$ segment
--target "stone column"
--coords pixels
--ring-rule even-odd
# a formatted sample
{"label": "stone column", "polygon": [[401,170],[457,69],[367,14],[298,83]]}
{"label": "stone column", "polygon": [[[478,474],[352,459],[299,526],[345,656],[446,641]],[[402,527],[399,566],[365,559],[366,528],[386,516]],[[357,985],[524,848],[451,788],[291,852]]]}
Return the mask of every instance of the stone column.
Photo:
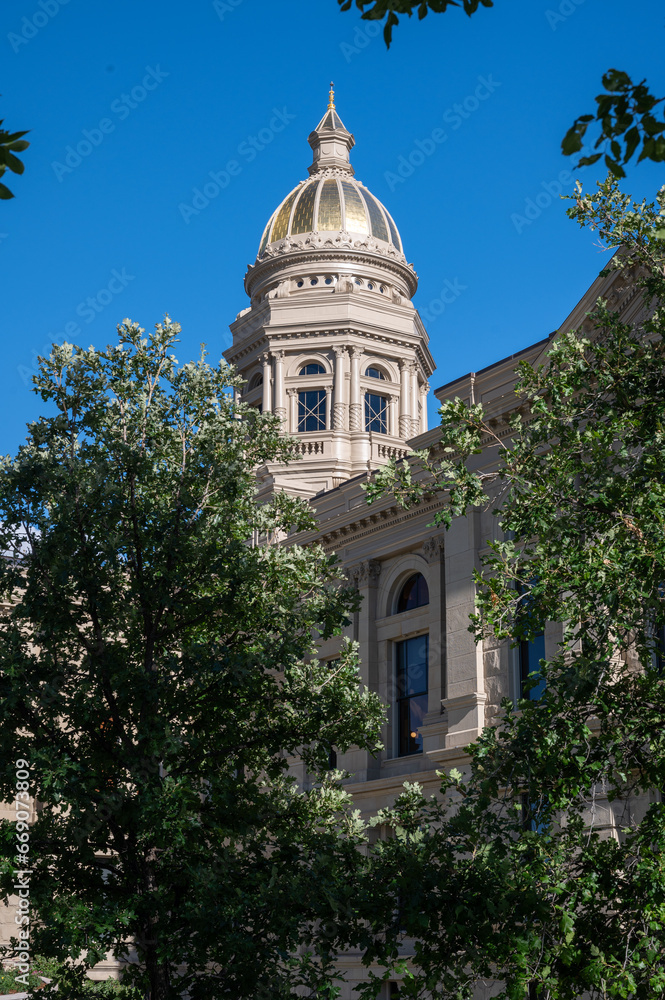
{"label": "stone column", "polygon": [[270,357],[267,353],[261,356],[261,360],[263,367],[262,403],[262,411],[266,413],[271,411],[271,374]]}
{"label": "stone column", "polygon": [[409,399],[410,391],[409,362],[404,360],[400,362],[401,384],[400,401],[399,424],[399,436],[405,439],[410,436],[410,429],[411,428]]}
{"label": "stone column", "polygon": [[333,426],[334,430],[346,430],[346,425],[345,415],[346,406],[344,399],[345,378],[344,361],[346,352],[344,347],[334,347],[335,361],[334,390],[333,419]]}
{"label": "stone column", "polygon": [[397,437],[398,433],[397,406],[399,399],[399,395],[389,395],[389,418],[388,433],[390,436]]}
{"label": "stone column", "polygon": [[283,371],[284,359],[284,351],[276,351],[274,354],[274,411],[283,424],[286,420],[287,413],[285,404],[284,387],[284,375]]}
{"label": "stone column", "polygon": [[362,351],[358,348],[354,347],[350,349],[351,363],[350,399],[349,418],[349,430],[356,431],[362,430],[362,408],[360,392],[360,379],[359,370],[360,358]]}
{"label": "stone column", "polygon": [[326,430],[330,430],[332,426],[332,410],[331,406],[332,396],[332,389],[329,385],[325,387],[326,397],[326,406],[325,417],[326,421],[325,426]]}
{"label": "stone column", "polygon": [[420,387],[420,399],[422,408],[421,413],[421,433],[425,433],[428,429],[427,399],[427,395],[430,387],[428,383],[424,382]]}
{"label": "stone column", "polygon": [[411,366],[411,405],[412,409],[411,416],[411,436],[417,436],[420,432],[419,399],[419,392],[417,367],[415,364]]}
{"label": "stone column", "polygon": [[289,420],[288,431],[291,433],[298,433],[298,422],[297,405],[298,389],[294,387],[286,390],[289,400]]}

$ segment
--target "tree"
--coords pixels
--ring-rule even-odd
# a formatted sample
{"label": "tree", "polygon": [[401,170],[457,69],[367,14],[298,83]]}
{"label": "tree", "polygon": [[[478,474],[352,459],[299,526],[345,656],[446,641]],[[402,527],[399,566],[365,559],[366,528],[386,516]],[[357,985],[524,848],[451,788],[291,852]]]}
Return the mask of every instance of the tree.
{"label": "tree", "polygon": [[[345,939],[345,913],[363,834],[329,760],[330,746],[376,748],[383,712],[377,697],[360,687],[355,651],[347,645],[333,667],[313,658],[317,639],[340,633],[358,597],[339,583],[335,557],[276,541],[313,523],[305,503],[285,495],[258,504],[254,471],[260,463],[292,459],[294,443],[280,435],[278,419],[232,399],[228,392],[242,383],[224,364],[213,368],[204,359],[179,367],[172,352],[179,328],[167,318],[149,338],[130,320],[119,327],[119,344],[100,351],[63,345],[42,361],[35,388],[52,413],[30,425],[27,443],[0,470],[0,582],[9,607],[0,622],[0,792],[4,801],[35,799],[39,807],[33,824],[2,822],[2,889],[5,900],[30,860],[31,952],[62,960],[58,996],[79,997],[84,970],[111,952],[130,961],[123,981],[151,1000],[188,996],[192,998],[290,996],[298,983],[315,992],[330,982],[331,955]],[[308,779],[300,788],[288,768],[295,756],[306,766]]]}
{"label": "tree", "polygon": [[[17,174],[22,174],[24,170],[24,163],[16,156],[17,152],[23,152],[30,144],[22,137],[29,133],[25,131],[10,133],[0,127],[0,179],[8,169]],[[13,198],[13,194],[5,184],[0,181],[0,199],[7,200]],[[1,127],[4,120],[0,120]]]}
{"label": "tree", "polygon": [[[478,506],[491,503],[503,533],[476,576],[478,609],[470,627],[477,639],[532,640],[548,620],[561,623],[562,638],[557,655],[541,663],[532,683],[545,679],[544,695],[503,704],[503,719],[470,748],[470,773],[443,775],[441,799],[426,801],[417,786],[409,787],[393,809],[380,816],[397,834],[379,845],[362,897],[376,936],[366,955],[378,961],[387,947],[396,961],[403,936],[413,936],[417,947],[401,995],[468,997],[479,978],[497,978],[504,998],[651,998],[665,991],[665,803],[665,674],[665,311],[665,188],[659,192],[657,205],[633,204],[610,178],[591,196],[578,191],[570,217],[596,230],[608,249],[618,249],[609,265],[643,288],[645,310],[638,328],[631,328],[601,300],[592,314],[592,334],[567,333],[556,339],[543,366],[520,364],[509,438],[500,438],[479,405],[453,400],[441,406],[443,459],[420,451],[412,461],[381,470],[368,488],[369,500],[388,488],[408,505],[437,490],[442,497],[441,524]],[[620,819],[616,837],[603,834],[596,810],[606,798]],[[633,811],[636,796],[642,796],[645,814]]]}
{"label": "tree", "polygon": [[[595,113],[578,116],[563,138],[561,146],[564,155],[574,155],[582,150],[586,133],[592,125],[601,126],[593,147],[601,151],[580,158],[576,167],[594,164],[603,156],[606,166],[618,178],[625,177],[623,166],[639,151],[637,162],[647,158],[655,162],[665,162],[665,118],[662,107],[658,110],[658,105],[665,105],[665,97],[657,98],[650,91],[645,80],[635,84],[625,71],[610,68],[602,77],[603,92],[597,96]],[[388,49],[392,41],[392,32],[399,22],[399,15],[412,16],[416,11],[420,21],[430,13],[444,13],[453,8],[462,8],[469,17],[481,7],[494,7],[493,0],[355,0],[355,7],[362,11],[361,18],[368,20],[384,20],[384,38]],[[337,0],[341,10],[348,11],[354,5],[354,0]]]}

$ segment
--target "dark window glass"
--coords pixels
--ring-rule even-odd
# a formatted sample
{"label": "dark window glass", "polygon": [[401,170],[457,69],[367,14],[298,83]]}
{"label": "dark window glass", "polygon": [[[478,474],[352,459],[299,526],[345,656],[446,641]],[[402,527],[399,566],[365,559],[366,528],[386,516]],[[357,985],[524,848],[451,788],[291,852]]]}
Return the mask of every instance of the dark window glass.
{"label": "dark window glass", "polygon": [[[531,640],[522,640],[519,644],[520,696],[537,702],[542,696],[545,690],[546,683],[544,678],[540,677],[540,660],[545,658],[545,639],[543,631],[537,631]],[[528,629],[533,630],[537,624],[536,613],[532,597],[529,592],[530,587],[522,586],[519,591],[525,597],[520,603],[517,623],[519,630],[522,634]],[[527,680],[529,680],[529,688],[527,691]],[[536,581],[531,582],[532,586]]]}
{"label": "dark window glass", "polygon": [[365,398],[365,430],[382,433],[387,433],[387,401],[384,397],[370,393],[366,393]]}
{"label": "dark window glass", "polygon": [[418,573],[409,578],[402,589],[397,604],[397,613],[420,607],[429,604],[429,595],[427,582],[422,574]]}
{"label": "dark window glass", "polygon": [[654,665],[658,674],[665,675],[665,626],[662,626],[655,631],[654,640]]}
{"label": "dark window glass", "polygon": [[401,642],[397,644],[397,662],[396,677],[397,697],[396,701],[398,738],[398,756],[404,756],[422,752],[423,736],[418,733],[427,710],[428,635],[424,635]]}
{"label": "dark window glass", "polygon": [[298,432],[307,432],[325,430],[326,418],[326,394],[324,390],[313,390],[298,393]]}
{"label": "dark window glass", "polygon": [[371,366],[367,368],[365,373],[366,377],[370,377],[378,379],[385,380],[385,377],[382,371],[374,366]]}
{"label": "dark window glass", "polygon": [[315,363],[309,363],[301,368],[299,375],[308,375],[325,374],[325,368],[321,364]]}
{"label": "dark window glass", "polygon": [[[520,697],[535,701],[541,698],[545,690],[546,683],[544,678],[540,677],[540,660],[545,658],[545,642],[544,631],[536,635],[532,641],[522,641],[519,646],[520,666]],[[526,680],[536,681],[535,685],[526,690]]]}
{"label": "dark window glass", "polygon": [[255,388],[263,384],[263,375],[259,373],[254,376],[251,381],[249,387],[250,390]]}

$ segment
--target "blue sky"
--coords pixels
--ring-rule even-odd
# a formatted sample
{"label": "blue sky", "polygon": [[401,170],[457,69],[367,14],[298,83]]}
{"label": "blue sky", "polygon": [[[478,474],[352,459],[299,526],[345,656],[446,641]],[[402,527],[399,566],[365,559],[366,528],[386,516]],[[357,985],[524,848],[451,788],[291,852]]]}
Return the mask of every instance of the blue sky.
{"label": "blue sky", "polygon": [[[25,436],[25,424],[44,408],[29,387],[35,359],[56,338],[99,347],[115,339],[115,325],[127,315],[149,328],[167,312],[183,326],[180,360],[196,356],[203,341],[215,360],[229,343],[228,325],[248,303],[242,284],[246,266],[254,260],[264,224],[278,203],[305,174],[312,155],[305,139],[325,110],[329,79],[334,79],[339,113],[357,139],[351,158],[359,178],[386,204],[398,224],[407,255],[421,278],[415,304],[424,312],[436,364],[433,387],[513,353],[557,328],[604,264],[592,234],[577,229],[556,194],[563,170],[565,190],[572,189],[572,163],[560,154],[560,139],[577,115],[591,110],[603,71],[613,66],[648,79],[658,93],[665,92],[662,49],[665,13],[659,0],[647,0],[629,9],[621,0],[496,0],[496,7],[467,18],[460,10],[399,24],[391,51],[355,11],[340,13],[335,0],[140,0],[4,0],[0,17],[2,116],[8,129],[31,128],[24,177],[9,176],[15,200],[0,204],[3,303],[0,453],[14,453]],[[624,188],[636,196],[651,196],[665,180],[662,169],[648,163],[630,169]],[[211,181],[211,171],[225,186],[205,204],[193,194]],[[588,188],[605,172],[599,165],[577,172]],[[445,141],[430,141],[435,129],[444,130]]]}

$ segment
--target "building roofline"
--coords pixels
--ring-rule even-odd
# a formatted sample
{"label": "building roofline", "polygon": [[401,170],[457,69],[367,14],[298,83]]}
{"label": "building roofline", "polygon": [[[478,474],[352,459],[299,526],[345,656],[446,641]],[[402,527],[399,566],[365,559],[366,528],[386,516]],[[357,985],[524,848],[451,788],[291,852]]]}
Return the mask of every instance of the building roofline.
{"label": "building roofline", "polygon": [[434,390],[434,395],[472,376],[477,376],[521,357],[537,348],[542,347],[551,341],[559,331],[557,329],[541,340],[536,342],[509,356],[503,358],[474,372],[468,372],[463,374]]}

